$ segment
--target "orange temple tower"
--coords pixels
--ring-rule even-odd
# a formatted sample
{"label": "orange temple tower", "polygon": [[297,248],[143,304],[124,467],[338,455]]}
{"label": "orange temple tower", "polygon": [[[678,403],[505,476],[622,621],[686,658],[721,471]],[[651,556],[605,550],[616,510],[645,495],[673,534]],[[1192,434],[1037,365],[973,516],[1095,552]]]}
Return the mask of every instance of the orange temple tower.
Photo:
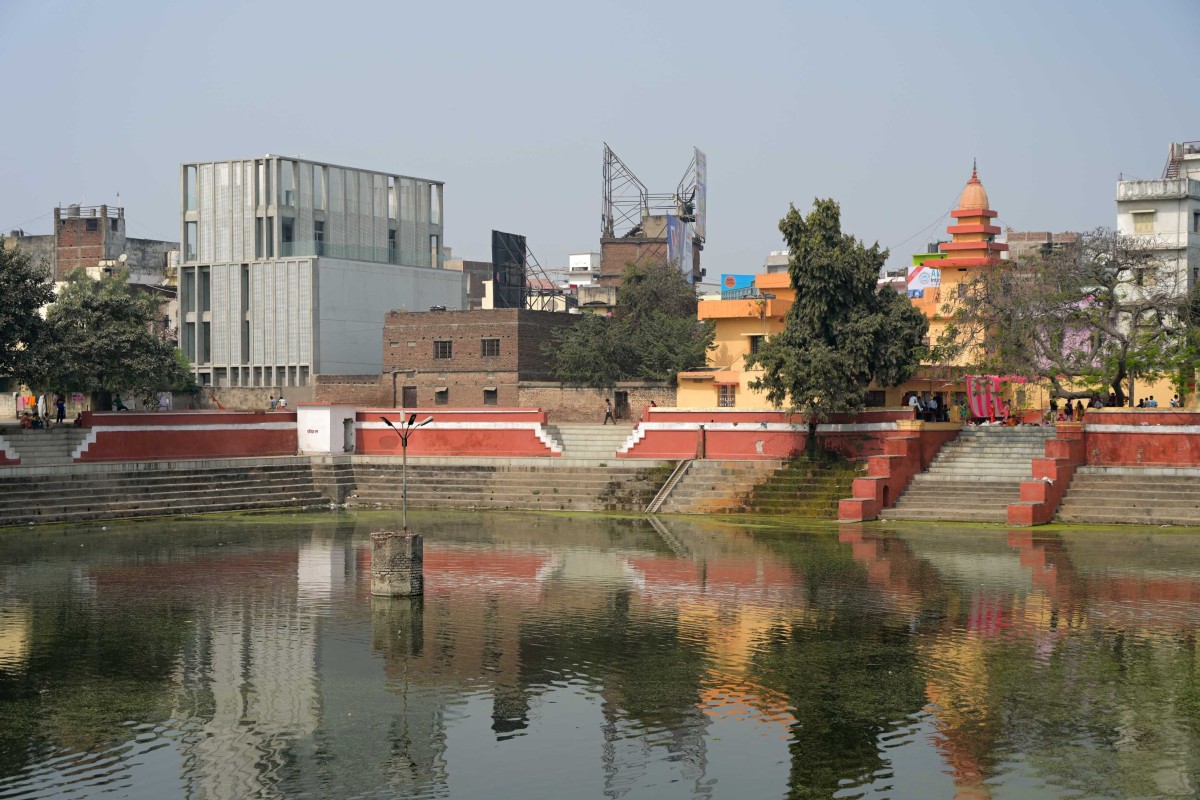
{"label": "orange temple tower", "polygon": [[960,284],[968,283],[979,275],[980,271],[998,265],[1001,261],[1001,253],[1008,251],[1008,245],[994,241],[1002,229],[994,223],[997,212],[989,208],[989,199],[973,163],[972,175],[963,190],[957,208],[950,213],[955,222],[946,228],[953,241],[940,243],[939,250],[946,255],[943,259],[928,262],[930,266],[940,270],[940,292],[934,292],[933,302],[921,302],[917,305],[930,319],[930,339],[935,343],[945,325],[939,306],[958,297]]}

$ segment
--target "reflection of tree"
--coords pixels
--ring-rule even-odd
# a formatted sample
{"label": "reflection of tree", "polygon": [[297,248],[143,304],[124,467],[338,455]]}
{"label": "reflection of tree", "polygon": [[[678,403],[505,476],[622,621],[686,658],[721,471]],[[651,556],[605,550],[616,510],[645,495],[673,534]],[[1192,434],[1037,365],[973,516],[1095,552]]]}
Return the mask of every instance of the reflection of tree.
{"label": "reflection of tree", "polygon": [[754,662],[754,673],[764,685],[789,697],[797,724],[792,728],[790,798],[826,798],[845,790],[847,784],[860,784],[885,765],[880,752],[879,736],[896,729],[925,705],[924,686],[916,672],[914,644],[908,630],[888,619],[885,609],[864,604],[868,586],[865,569],[855,562],[849,550],[827,535],[807,535],[790,539],[771,539],[771,545],[803,576],[808,593],[808,614],[785,634],[772,637]]}
{"label": "reflection of tree", "polygon": [[137,734],[127,721],[155,724],[170,718],[174,696],[173,674],[187,637],[192,610],[170,599],[145,596],[136,603],[95,604],[81,589],[67,588],[63,592],[38,594],[33,601],[30,660],[21,672],[0,672],[0,775],[13,775],[51,750],[62,748],[84,753],[131,739]]}

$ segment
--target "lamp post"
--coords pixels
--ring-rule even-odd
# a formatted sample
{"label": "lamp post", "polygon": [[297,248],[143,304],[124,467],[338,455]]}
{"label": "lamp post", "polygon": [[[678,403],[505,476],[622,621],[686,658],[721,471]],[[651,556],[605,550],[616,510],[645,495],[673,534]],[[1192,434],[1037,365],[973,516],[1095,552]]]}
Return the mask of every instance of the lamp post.
{"label": "lamp post", "polygon": [[408,532],[407,519],[407,449],[408,439],[416,429],[429,423],[434,419],[430,416],[417,423],[415,413],[411,413],[398,427],[384,416],[379,417],[384,423],[399,435],[402,446],[402,518],[403,530]]}

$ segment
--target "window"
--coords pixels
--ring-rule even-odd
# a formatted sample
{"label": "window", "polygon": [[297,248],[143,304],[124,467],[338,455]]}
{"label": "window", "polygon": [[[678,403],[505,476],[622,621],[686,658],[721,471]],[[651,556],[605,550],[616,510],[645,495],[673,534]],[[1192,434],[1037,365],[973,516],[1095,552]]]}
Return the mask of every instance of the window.
{"label": "window", "polygon": [[483,405],[498,405],[498,393],[495,387],[485,387],[483,390]]}
{"label": "window", "polygon": [[486,338],[481,340],[481,357],[488,358],[500,356],[500,340],[497,338]]}
{"label": "window", "polygon": [[189,165],[185,167],[184,183],[185,203],[185,210],[195,210],[197,207],[197,165]]}
{"label": "window", "polygon": [[294,248],[294,220],[288,219],[280,219],[281,241],[281,255],[286,257],[296,255]]}
{"label": "window", "polygon": [[185,261],[194,261],[198,259],[197,244],[197,228],[198,222],[185,222],[184,244],[184,255]]}
{"label": "window", "polygon": [[439,267],[440,245],[440,237],[437,235],[430,235],[430,266],[437,268]]}
{"label": "window", "polygon": [[110,230],[117,233],[119,229],[118,224],[118,219],[114,217],[110,221]]}
{"label": "window", "polygon": [[211,322],[202,322],[200,327],[199,360],[200,363],[207,363],[211,362]]}
{"label": "window", "polygon": [[248,264],[241,264],[240,279],[240,309],[244,314],[249,311],[250,295],[250,273]]}
{"label": "window", "polygon": [[886,392],[882,390],[868,390],[865,399],[865,407],[882,407],[886,406]]}
{"label": "window", "polygon": [[198,281],[198,290],[199,312],[207,312],[211,310],[211,279],[209,267],[204,267],[199,270]]}
{"label": "window", "polygon": [[397,231],[393,229],[389,229],[388,234],[388,259],[390,263],[395,263],[397,259],[397,239],[396,237]]}
{"label": "window", "polygon": [[265,249],[265,221],[262,217],[255,220],[256,225],[255,232],[255,259],[261,259],[264,257]]}
{"label": "window", "polygon": [[448,387],[440,387],[435,390],[434,396],[436,405],[448,405]]}
{"label": "window", "polygon": [[284,160],[280,162],[280,200],[282,205],[289,206],[295,206],[295,162]]}
{"label": "window", "polygon": [[241,337],[240,348],[241,364],[248,364],[250,361],[250,322],[247,320],[243,320],[241,326]]}
{"label": "window", "polygon": [[753,335],[748,337],[749,339],[749,355],[757,354],[765,337],[761,335]]}
{"label": "window", "polygon": [[275,253],[274,248],[274,237],[275,221],[273,217],[266,217],[264,227],[264,244],[265,256],[268,258],[273,258]]}
{"label": "window", "polygon": [[720,385],[718,388],[718,407],[725,408],[730,408],[735,406],[735,392],[737,387],[732,385]]}
{"label": "window", "polygon": [[1200,233],[1200,212],[1193,212],[1193,220],[1192,231],[1196,233]]}
{"label": "window", "polygon": [[393,219],[398,219],[398,206],[397,197],[396,178],[392,176],[388,176],[387,181],[388,218]]}
{"label": "window", "polygon": [[1134,226],[1134,232],[1138,234],[1149,234],[1154,232],[1156,212],[1152,211],[1141,211],[1139,212],[1133,212]]}
{"label": "window", "polygon": [[262,206],[269,205],[270,191],[270,171],[266,162],[258,160],[257,165],[256,200],[257,205]]}
{"label": "window", "polygon": [[434,359],[452,359],[452,341],[446,340],[438,340],[434,342]]}
{"label": "window", "polygon": [[314,210],[322,210],[326,209],[325,192],[326,181],[325,174],[325,167],[318,165],[313,165],[313,193],[312,206]]}
{"label": "window", "polygon": [[315,254],[319,256],[324,255],[325,225],[324,221],[314,221],[314,236]]}
{"label": "window", "polygon": [[183,327],[182,351],[189,361],[195,362],[196,338],[196,324],[193,322],[186,322]]}
{"label": "window", "polygon": [[98,220],[94,219],[87,219],[85,222],[86,231],[90,232],[94,232],[98,230]]}
{"label": "window", "polygon": [[436,225],[441,225],[441,213],[442,187],[432,183],[429,188],[430,190],[430,201],[429,205],[430,211],[430,216],[429,223]]}
{"label": "window", "polygon": [[195,268],[186,268],[181,271],[180,308],[181,316],[189,312],[195,311]]}

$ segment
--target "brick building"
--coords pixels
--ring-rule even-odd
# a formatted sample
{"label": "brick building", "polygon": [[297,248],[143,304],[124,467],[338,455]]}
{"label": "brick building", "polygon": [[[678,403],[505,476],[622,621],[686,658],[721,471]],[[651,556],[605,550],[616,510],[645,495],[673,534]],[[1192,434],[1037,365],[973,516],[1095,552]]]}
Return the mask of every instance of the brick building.
{"label": "brick building", "polygon": [[128,269],[131,283],[154,285],[165,283],[171,277],[170,270],[180,247],[178,242],[132,238],[126,236],[124,209],[105,205],[90,207],[71,205],[65,208],[55,208],[53,214],[53,232],[48,235],[30,235],[21,230],[13,231],[5,239],[5,248],[19,247],[37,261],[46,260],[52,265],[54,281],[63,281],[68,273],[77,268],[93,269]]}
{"label": "brick building", "polygon": [[580,318],[576,315],[515,309],[495,309],[471,311],[389,312],[385,318],[383,347],[384,379],[397,381],[397,404],[406,407],[445,405],[460,407],[475,407],[488,405],[517,406],[519,381],[547,381],[553,378],[548,360],[541,354],[541,347],[555,331],[573,326]]}

